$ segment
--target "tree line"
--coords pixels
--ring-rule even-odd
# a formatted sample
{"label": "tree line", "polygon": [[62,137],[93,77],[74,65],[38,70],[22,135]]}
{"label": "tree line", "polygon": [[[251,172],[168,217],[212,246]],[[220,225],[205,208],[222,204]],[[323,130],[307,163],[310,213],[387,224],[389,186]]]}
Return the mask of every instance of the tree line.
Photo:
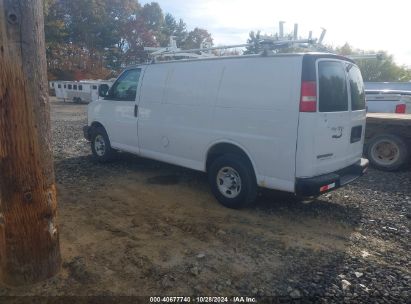
{"label": "tree line", "polygon": [[[395,63],[393,55],[392,55],[385,51],[380,51],[376,52],[371,50],[363,50],[354,48],[346,42],[343,46],[339,47],[326,46],[326,49],[334,53],[345,56],[367,54],[375,54],[377,53],[382,55],[380,59],[357,59],[356,63],[360,68],[364,81],[371,82],[402,82],[411,81],[411,69],[404,66],[399,65]],[[256,54],[261,52],[265,49],[257,42],[261,40],[261,35],[260,31],[255,32],[251,30],[247,43],[251,45],[245,49],[245,54]],[[302,52],[306,49],[287,48],[286,49],[282,49],[278,52]],[[291,40],[294,34],[290,33],[285,36]]]}
{"label": "tree line", "polygon": [[205,42],[212,45],[213,41],[211,34],[205,29],[197,28],[188,32],[186,23],[181,19],[177,20],[173,15],[164,12],[158,3],[154,2],[142,5],[136,0],[44,0],[46,48],[49,79],[63,79],[106,78],[112,76],[126,66],[143,62],[148,59],[143,47],[164,47],[169,45],[170,37],[175,35],[178,47],[183,49],[198,48]]}
{"label": "tree line", "polygon": [[[199,28],[189,31],[183,19],[176,19],[172,14],[164,12],[158,3],[154,2],[142,5],[136,0],[44,0],[46,49],[49,79],[70,80],[106,78],[114,76],[126,66],[148,61],[148,54],[144,51],[144,47],[168,47],[171,35],[176,37],[177,46],[182,49],[199,48],[205,42],[212,45],[213,41],[211,34],[205,29]],[[384,60],[357,60],[365,81],[411,81],[411,69],[395,64],[393,56],[384,51]],[[257,43],[260,39],[260,33],[252,31],[247,42],[252,44],[243,53],[248,54],[258,53],[262,51],[262,47]],[[368,53],[363,50],[355,49],[348,44],[341,47],[328,47],[335,53],[345,55]],[[296,51],[293,49],[286,49],[281,52]],[[233,53],[226,50],[227,55]]]}
{"label": "tree line", "polygon": [[[380,60],[357,60],[356,62],[360,69],[363,77],[364,81],[377,82],[384,81],[388,82],[393,81],[393,82],[397,81],[402,82],[411,81],[411,70],[405,66],[401,66],[395,63],[393,55],[390,54],[385,51],[379,51],[378,53],[382,55]],[[335,52],[338,54],[345,55],[372,54],[378,52],[370,51],[366,51],[354,48],[347,43],[340,47],[335,48]]]}

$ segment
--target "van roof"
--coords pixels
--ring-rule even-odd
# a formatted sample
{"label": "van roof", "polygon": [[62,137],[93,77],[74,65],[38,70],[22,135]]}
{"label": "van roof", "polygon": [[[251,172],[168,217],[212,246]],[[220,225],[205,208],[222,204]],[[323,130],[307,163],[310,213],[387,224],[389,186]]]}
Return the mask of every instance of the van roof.
{"label": "van roof", "polygon": [[310,52],[306,53],[291,53],[271,54],[267,55],[263,54],[243,55],[231,56],[211,57],[207,58],[183,59],[178,60],[162,61],[156,61],[149,63],[136,65],[125,68],[127,69],[131,69],[136,67],[147,66],[154,64],[182,63],[201,61],[216,60],[229,60],[238,59],[257,58],[280,57],[311,57],[315,60],[321,58],[329,58],[338,59],[350,62],[354,64],[356,63],[351,59],[343,56],[330,53],[318,52]]}

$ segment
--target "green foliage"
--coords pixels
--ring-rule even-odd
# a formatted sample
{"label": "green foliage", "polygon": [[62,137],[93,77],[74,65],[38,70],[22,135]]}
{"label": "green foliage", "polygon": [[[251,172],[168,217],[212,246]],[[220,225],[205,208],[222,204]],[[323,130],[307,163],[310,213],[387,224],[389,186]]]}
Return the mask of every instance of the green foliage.
{"label": "green foliage", "polygon": [[411,70],[406,68],[407,67],[397,65],[394,61],[393,56],[389,54],[385,51],[373,52],[375,51],[366,51],[357,49],[353,49],[347,42],[341,47],[335,48],[335,53],[347,56],[351,55],[368,54],[373,54],[378,53],[382,54],[382,59],[357,59],[356,62],[360,69],[363,77],[364,81],[377,82],[402,81],[411,81]]}
{"label": "green foliage", "polygon": [[354,54],[354,53],[351,46],[347,43],[345,43],[342,47],[338,47],[335,49],[335,53],[346,56]]}
{"label": "green foliage", "polygon": [[149,4],[145,4],[141,11],[141,16],[143,17],[145,24],[149,30],[151,30],[157,33],[160,33],[164,23],[164,17],[163,12],[161,8],[158,3],[154,2],[153,2]]}
{"label": "green foliage", "polygon": [[63,6],[58,2],[54,0],[46,0],[44,8],[45,12],[45,29],[46,41],[48,46],[66,42],[69,35],[68,28],[67,28],[64,20],[66,13]]}
{"label": "green foliage", "polygon": [[260,31],[259,30],[256,34],[254,31],[251,31],[249,35],[249,37],[247,41],[248,44],[251,44],[251,46],[247,46],[245,52],[244,50],[244,54],[258,54],[262,52],[263,50],[262,46],[258,43],[261,39]]}
{"label": "green foliage", "polygon": [[47,16],[49,11],[50,7],[54,4],[55,0],[43,0],[43,10],[44,16]]}
{"label": "green foliage", "polygon": [[211,47],[213,44],[213,40],[210,33],[207,30],[199,28],[195,28],[194,30],[189,32],[186,39],[183,42],[181,46],[182,49],[196,49],[201,48],[204,43],[208,43]]}
{"label": "green foliage", "polygon": [[180,47],[181,47],[183,43],[186,39],[188,34],[187,31],[187,26],[183,19],[179,19],[176,29],[173,34],[176,38],[177,46]]}
{"label": "green foliage", "polygon": [[[411,81],[411,70],[404,66],[400,66],[395,63],[393,59],[393,56],[384,51],[375,52],[373,51],[366,51],[352,48],[347,42],[343,46],[334,48],[330,47],[328,49],[337,54],[344,55],[343,56],[382,53],[382,59],[357,59],[356,62],[361,70],[364,81],[380,82],[389,81]],[[260,31],[256,33],[252,31],[249,35],[249,39],[246,41],[252,46],[248,46],[243,54],[257,54],[262,52],[263,50],[262,46],[257,43],[260,41]],[[302,52],[306,51],[305,49],[293,48],[285,48],[278,51],[282,53],[297,52]]]}
{"label": "green foliage", "polygon": [[174,35],[177,29],[177,23],[174,17],[170,14],[166,14],[164,18],[164,24],[162,28],[161,35],[160,45],[163,47],[168,46],[169,42],[169,37]]}
{"label": "green foliage", "polygon": [[204,41],[212,42],[211,36],[206,30],[196,29],[188,34],[186,25],[182,19],[178,21],[170,14],[164,14],[159,4],[154,2],[141,6],[137,0],[43,0],[44,4],[47,56],[50,78],[62,77],[69,78],[71,74],[77,77],[102,78],[129,65],[139,63],[147,60],[147,54],[143,49],[147,46],[155,47],[168,45],[170,36],[175,36],[179,47],[197,46]]}
{"label": "green foliage", "polygon": [[389,81],[411,81],[411,71],[403,66],[398,66],[393,60],[393,56],[389,55],[385,52],[382,52],[384,55],[382,60],[357,60],[357,64],[361,71],[365,82],[366,81],[374,81],[378,82]]}

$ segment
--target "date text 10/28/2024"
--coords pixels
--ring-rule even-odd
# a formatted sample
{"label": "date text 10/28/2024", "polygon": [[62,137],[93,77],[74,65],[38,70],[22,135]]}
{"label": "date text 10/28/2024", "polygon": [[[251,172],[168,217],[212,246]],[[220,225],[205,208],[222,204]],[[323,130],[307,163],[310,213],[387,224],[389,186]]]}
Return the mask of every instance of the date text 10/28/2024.
{"label": "date text 10/28/2024", "polygon": [[198,296],[194,297],[150,297],[150,303],[257,303],[257,299],[253,297],[245,297],[241,296],[233,297],[207,297]]}

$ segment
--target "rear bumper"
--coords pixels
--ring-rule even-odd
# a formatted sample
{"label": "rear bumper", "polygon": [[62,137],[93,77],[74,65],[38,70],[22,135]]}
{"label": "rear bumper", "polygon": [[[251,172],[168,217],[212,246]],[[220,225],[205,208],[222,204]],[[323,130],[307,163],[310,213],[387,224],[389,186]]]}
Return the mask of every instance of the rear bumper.
{"label": "rear bumper", "polygon": [[317,196],[324,193],[334,190],[355,180],[363,175],[366,171],[368,167],[369,162],[367,159],[361,158],[358,162],[352,165],[337,171],[330,173],[310,178],[297,178],[296,185],[296,195],[304,197]]}

